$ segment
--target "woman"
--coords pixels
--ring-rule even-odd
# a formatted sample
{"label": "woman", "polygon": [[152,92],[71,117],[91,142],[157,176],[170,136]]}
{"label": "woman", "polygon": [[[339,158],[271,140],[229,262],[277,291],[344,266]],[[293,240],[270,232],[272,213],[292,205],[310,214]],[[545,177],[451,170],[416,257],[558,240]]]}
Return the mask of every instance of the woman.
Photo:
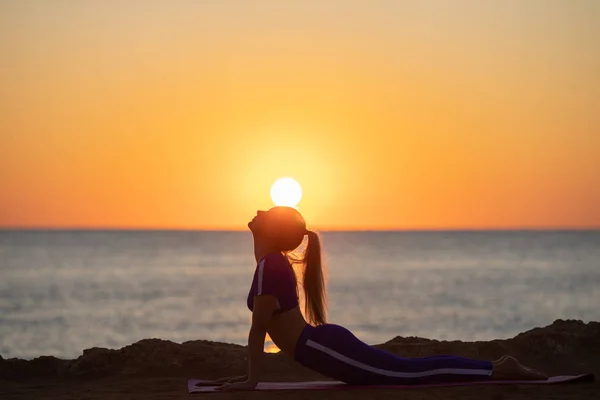
{"label": "woman", "polygon": [[[267,333],[282,352],[307,367],[331,378],[355,385],[395,384],[415,384],[456,381],[471,381],[497,379],[547,379],[544,374],[523,366],[514,358],[505,356],[496,361],[491,362],[444,355],[421,358],[404,358],[370,346],[359,340],[348,330],[340,326],[326,323],[326,297],[319,236],[314,232],[306,229],[305,221],[297,210],[287,207],[275,207],[266,212],[260,210],[248,225],[254,237],[254,250],[257,266],[247,301],[248,308],[252,311],[252,323],[248,338],[249,362],[247,375],[202,383],[202,385],[220,385],[221,390],[251,390],[258,384],[265,339]],[[299,308],[297,283],[292,264],[297,262],[303,263],[302,279],[305,301],[305,311],[309,324],[304,318]],[[305,235],[309,237],[303,258],[298,258],[292,251],[300,245]]]}

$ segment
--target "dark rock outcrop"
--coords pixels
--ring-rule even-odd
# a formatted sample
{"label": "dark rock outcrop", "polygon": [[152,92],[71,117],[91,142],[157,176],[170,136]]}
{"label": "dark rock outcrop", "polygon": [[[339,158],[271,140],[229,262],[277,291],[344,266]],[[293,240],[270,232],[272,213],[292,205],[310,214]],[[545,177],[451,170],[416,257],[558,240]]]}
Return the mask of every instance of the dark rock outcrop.
{"label": "dark rock outcrop", "polygon": [[[118,375],[141,376],[202,376],[207,378],[245,373],[247,362],[247,350],[242,346],[201,340],[185,342],[181,344],[159,339],[145,339],[117,350],[101,348],[86,349],[81,356],[74,360],[64,360],[49,356],[39,357],[32,360],[4,359],[0,356],[0,378],[19,380],[38,377],[55,378],[97,377]],[[449,354],[479,359],[496,359],[505,354],[513,355],[525,364],[552,374],[600,373],[600,322],[585,323],[573,320],[558,320],[548,326],[530,330],[510,339],[474,342],[442,341],[411,337],[397,337],[376,347],[407,357],[419,357],[440,354]],[[265,375],[298,380],[324,378],[303,368],[283,354],[268,354],[264,364]]]}

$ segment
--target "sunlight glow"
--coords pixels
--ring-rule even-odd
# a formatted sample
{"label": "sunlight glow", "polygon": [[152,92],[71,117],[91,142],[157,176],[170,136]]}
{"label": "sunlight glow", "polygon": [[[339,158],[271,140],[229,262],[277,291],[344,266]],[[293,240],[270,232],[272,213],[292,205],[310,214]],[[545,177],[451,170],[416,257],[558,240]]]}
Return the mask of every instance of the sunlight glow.
{"label": "sunlight glow", "polygon": [[302,190],[300,184],[294,179],[290,177],[284,177],[276,180],[273,184],[270,191],[271,198],[275,205],[280,206],[296,207],[302,198]]}

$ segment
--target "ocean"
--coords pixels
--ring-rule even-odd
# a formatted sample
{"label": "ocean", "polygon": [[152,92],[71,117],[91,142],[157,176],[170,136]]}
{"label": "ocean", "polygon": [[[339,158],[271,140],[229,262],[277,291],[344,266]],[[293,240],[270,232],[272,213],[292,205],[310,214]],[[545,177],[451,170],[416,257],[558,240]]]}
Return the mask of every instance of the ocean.
{"label": "ocean", "polygon": [[[200,339],[245,344],[251,316],[245,305],[255,266],[250,232],[169,231],[0,231],[0,356],[28,359],[43,355],[52,355],[62,358],[76,358],[88,347],[119,348],[145,338],[159,338],[180,342]],[[346,327],[368,344],[382,343],[396,336],[418,336],[443,340],[486,340],[511,337],[522,331],[549,324],[556,319],[600,320],[600,231],[391,232],[322,232],[328,275],[329,321]]]}

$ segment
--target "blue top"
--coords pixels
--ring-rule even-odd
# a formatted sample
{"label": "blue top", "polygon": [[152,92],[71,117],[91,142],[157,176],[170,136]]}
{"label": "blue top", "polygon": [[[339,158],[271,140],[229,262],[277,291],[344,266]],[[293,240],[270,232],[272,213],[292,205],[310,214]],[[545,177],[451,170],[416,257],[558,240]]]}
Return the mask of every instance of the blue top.
{"label": "blue top", "polygon": [[247,299],[247,306],[252,312],[254,303],[254,296],[267,295],[272,295],[277,299],[279,308],[273,314],[278,314],[292,309],[298,306],[297,286],[296,279],[292,268],[286,256],[281,253],[272,253],[261,259],[256,268],[252,284]]}

